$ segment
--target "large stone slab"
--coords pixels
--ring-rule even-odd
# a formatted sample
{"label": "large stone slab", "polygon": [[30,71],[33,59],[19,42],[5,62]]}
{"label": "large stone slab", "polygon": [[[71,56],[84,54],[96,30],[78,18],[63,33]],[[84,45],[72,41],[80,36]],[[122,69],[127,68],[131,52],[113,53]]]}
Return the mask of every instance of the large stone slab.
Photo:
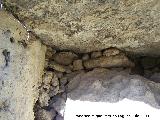
{"label": "large stone slab", "polygon": [[160,0],[46,0],[9,0],[4,0],[6,9],[11,11],[26,25],[28,29],[33,31],[42,39],[44,43],[53,46],[55,46],[61,49],[67,49],[74,50],[80,52],[84,52],[95,51],[110,47],[115,47],[119,48],[136,53],[153,54],[160,54],[158,51],[160,50],[160,12]]}
{"label": "large stone slab", "polygon": [[78,74],[78,75],[71,79],[68,85],[68,89],[67,98],[74,101],[78,100],[81,101],[98,102],[115,103],[120,101],[126,98],[127,99],[135,101],[139,101],[147,104],[155,108],[156,108],[160,109],[160,84],[158,83],[153,82],[142,77],[138,75],[130,75],[128,71],[129,70],[123,71],[117,71],[113,70],[111,71],[104,69],[95,69],[95,70],[85,73]]}
{"label": "large stone slab", "polygon": [[[0,119],[3,120],[34,120],[34,115],[33,108],[36,101],[38,97],[38,87],[39,87],[42,80],[41,79],[43,72],[45,57],[45,46],[44,46],[38,41],[33,38],[28,38],[28,34],[25,28],[10,14],[4,11],[0,11]],[[29,43],[31,44],[27,44],[28,39],[29,41],[33,41]]]}

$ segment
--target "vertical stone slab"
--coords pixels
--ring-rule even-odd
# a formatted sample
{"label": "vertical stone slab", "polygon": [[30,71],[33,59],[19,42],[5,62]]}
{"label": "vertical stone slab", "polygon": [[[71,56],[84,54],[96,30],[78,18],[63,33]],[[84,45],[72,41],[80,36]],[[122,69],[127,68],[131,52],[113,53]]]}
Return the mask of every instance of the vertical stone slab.
{"label": "vertical stone slab", "polygon": [[[27,32],[23,26],[11,15],[4,11],[0,11],[0,120],[34,120],[34,115],[33,108],[38,96],[38,88],[40,85],[44,67],[45,58],[45,54],[46,48],[38,41],[33,38],[29,38]],[[30,40],[32,41],[27,43],[30,43],[28,44],[25,43]]]}

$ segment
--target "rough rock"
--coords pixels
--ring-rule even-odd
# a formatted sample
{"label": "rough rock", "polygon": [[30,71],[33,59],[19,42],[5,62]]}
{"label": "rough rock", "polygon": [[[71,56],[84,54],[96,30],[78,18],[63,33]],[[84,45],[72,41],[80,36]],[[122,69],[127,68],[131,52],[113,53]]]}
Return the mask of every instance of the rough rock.
{"label": "rough rock", "polygon": [[36,120],[53,120],[53,119],[56,115],[56,111],[52,110],[52,109],[49,111],[43,109],[39,109],[37,113],[36,114],[37,117]]}
{"label": "rough rock", "polygon": [[63,77],[63,73],[58,71],[54,71],[54,72],[59,79],[61,79]]}
{"label": "rough rock", "polygon": [[58,0],[32,0],[28,1],[26,0],[4,0],[5,7],[12,12],[26,25],[28,29],[33,31],[42,39],[44,43],[53,46],[55,46],[61,49],[73,50],[83,52],[99,51],[100,50],[111,47],[115,47],[123,49],[137,53],[151,54],[160,54],[158,51],[160,50],[160,20],[160,1],[158,0],[80,0],[76,1],[74,0],[67,1]]}
{"label": "rough rock", "polygon": [[156,82],[160,83],[160,73],[153,73],[155,74],[151,75],[150,79],[155,82]]}
{"label": "rough rock", "polygon": [[50,100],[50,96],[49,96],[48,92],[42,91],[41,93],[40,91],[39,98],[39,102],[41,107],[48,106],[48,101]]}
{"label": "rough rock", "polygon": [[51,97],[59,93],[59,88],[60,90],[59,86],[59,82],[57,77],[55,73],[54,72],[46,71],[43,77],[43,81],[41,87],[39,97],[39,104],[41,107],[48,106],[50,98]]}
{"label": "rough rock", "polygon": [[78,56],[75,54],[71,52],[62,52],[55,54],[53,57],[53,58],[55,61],[56,62],[62,65],[68,65],[72,63],[74,59],[76,59]]}
{"label": "rough rock", "polygon": [[62,97],[59,95],[55,96],[54,96],[50,104],[50,106],[54,108],[58,113],[59,115],[63,116],[64,114],[65,102],[66,100]]}
{"label": "rough rock", "polygon": [[148,70],[144,70],[144,77],[149,78],[151,77],[153,73],[151,72],[153,71]]}
{"label": "rough rock", "polygon": [[98,52],[92,52],[91,54],[91,58],[97,58],[102,56],[102,55],[101,51],[96,51]]}
{"label": "rough rock", "polygon": [[55,120],[64,120],[64,117],[60,116],[62,115],[57,115]]}
{"label": "rough rock", "polygon": [[43,86],[48,86],[48,90],[51,83],[53,76],[53,72],[46,71],[43,77]]}
{"label": "rough rock", "polygon": [[115,48],[108,48],[110,49],[106,49],[103,53],[103,56],[111,56],[120,54],[120,50],[119,50]]}
{"label": "rough rock", "polygon": [[94,70],[87,73],[83,73],[76,76],[72,79],[71,79],[69,84],[68,85],[68,89],[67,98],[71,99],[72,100],[89,101],[94,102],[110,102],[112,103],[117,102],[125,98],[136,101],[141,101],[159,109],[160,107],[159,100],[160,102],[160,93],[159,95],[160,88],[160,84],[149,80],[138,75],[130,75],[128,71],[127,70],[118,72],[117,71],[101,70],[102,71],[96,70]]}
{"label": "rough rock", "polygon": [[73,61],[73,70],[76,70],[74,71],[79,70],[80,70],[84,69],[83,65],[82,60],[78,59],[80,60],[77,60]]}
{"label": "rough rock", "polygon": [[[59,86],[55,87],[51,87],[51,89],[49,93],[48,94],[49,98],[50,98],[58,94],[59,93],[63,92],[60,88]],[[47,103],[47,105],[48,105],[48,104]]]}
{"label": "rough rock", "polygon": [[51,86],[55,86],[53,87],[59,86],[59,81],[57,76],[54,72],[53,74],[53,77],[51,82]]}
{"label": "rough rock", "polygon": [[62,72],[70,73],[71,71],[70,67],[68,66],[61,65],[56,63],[57,62],[51,61],[48,66],[53,69],[57,71]]}
{"label": "rough rock", "polygon": [[62,86],[66,85],[67,81],[67,77],[64,77],[59,80],[61,85],[64,85]]}
{"label": "rough rock", "polygon": [[104,67],[108,68],[115,67],[133,67],[134,65],[134,63],[129,60],[125,55],[121,55],[120,53],[120,55],[112,56],[106,57],[108,56],[103,56],[99,58],[92,59],[85,61],[84,62],[84,66],[87,70],[88,69],[99,67]]}
{"label": "rough rock", "polygon": [[56,52],[57,51],[51,48],[52,47],[47,46],[46,57],[47,59],[51,59],[52,57]]}
{"label": "rough rock", "polygon": [[81,73],[84,73],[84,70],[78,70],[80,71],[75,71],[67,74],[64,76],[67,80],[67,81],[71,79],[77,75]]}
{"label": "rough rock", "polygon": [[3,36],[7,38],[12,43],[17,43],[22,44],[20,43],[24,42],[28,43],[29,39],[28,38],[28,34],[26,30],[23,25],[18,22],[13,15],[5,11],[1,10],[0,13],[0,26],[2,30],[1,34],[3,34]]}
{"label": "rough rock", "polygon": [[[29,41],[33,38],[28,39],[28,34],[24,27],[11,15],[6,12],[2,10],[0,10],[0,106],[0,119],[3,120],[34,120],[34,114],[33,110],[35,103],[38,99],[39,91],[38,87],[39,87],[42,81],[43,69],[44,69],[45,55],[46,48],[39,41],[35,40],[34,40],[28,44],[27,41]],[[26,43],[24,47],[24,44],[21,43]]]}

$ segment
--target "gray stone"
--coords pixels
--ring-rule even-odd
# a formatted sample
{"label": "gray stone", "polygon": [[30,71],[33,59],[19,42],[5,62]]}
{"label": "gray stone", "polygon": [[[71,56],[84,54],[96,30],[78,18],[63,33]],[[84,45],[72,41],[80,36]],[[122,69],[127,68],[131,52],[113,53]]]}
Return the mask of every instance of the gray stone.
{"label": "gray stone", "polygon": [[29,0],[31,1],[23,0],[4,0],[5,7],[17,16],[26,25],[28,29],[34,31],[41,39],[44,43],[51,46],[55,46],[61,49],[68,50],[70,49],[79,52],[88,52],[97,51],[111,47],[115,47],[123,49],[136,53],[141,53],[153,55],[154,54],[160,54],[159,50],[160,50],[160,12],[160,0],[80,0],[76,1],[72,0],[68,1],[62,0]]}
{"label": "gray stone", "polygon": [[144,70],[144,77],[149,78],[153,75],[153,72],[150,70]]}
{"label": "gray stone", "polygon": [[74,71],[79,70],[80,70],[84,69],[83,65],[82,60],[78,59],[80,60],[77,60],[73,61],[73,70],[76,70]]}
{"label": "gray stone", "polygon": [[55,54],[53,57],[53,58],[55,61],[56,62],[62,65],[68,65],[72,63],[74,59],[76,59],[78,56],[75,54],[71,52],[62,52]]}
{"label": "gray stone", "polygon": [[[58,94],[58,93],[61,93],[60,86],[53,87],[53,85],[50,90],[49,93],[47,93],[49,97],[49,99],[52,97]],[[47,102],[49,102],[47,101]],[[47,103],[48,104],[48,103]],[[48,106],[48,105],[47,105]]]}
{"label": "gray stone", "polygon": [[102,56],[102,52],[100,51],[96,51],[98,52],[92,52],[91,54],[91,58],[97,58]]}
{"label": "gray stone", "polygon": [[66,85],[67,81],[68,83],[67,77],[64,77],[60,79],[60,84],[62,85]]}
{"label": "gray stone", "polygon": [[72,79],[71,79],[69,85],[68,83],[68,87],[67,98],[68,98],[72,100],[88,101],[95,102],[110,102],[112,103],[117,102],[125,98],[136,101],[141,101],[150,105],[153,107],[160,109],[160,103],[159,105],[160,97],[160,92],[159,94],[160,88],[160,84],[149,80],[138,75],[130,75],[128,71],[124,71],[116,72],[118,71],[100,70],[94,70],[87,73],[83,73],[76,76]]}
{"label": "gray stone", "polygon": [[87,70],[88,69],[99,67],[104,67],[108,68],[117,67],[133,67],[134,65],[134,63],[129,60],[125,55],[118,55],[114,56],[108,56],[110,57],[105,56],[98,58],[92,59],[85,61],[84,62],[84,66]]}
{"label": "gray stone", "polygon": [[63,77],[63,73],[58,71],[54,71],[54,72],[57,76],[59,79]]}
{"label": "gray stone", "polygon": [[55,96],[54,96],[53,100],[51,102],[50,106],[54,108],[58,113],[59,115],[63,116],[64,115],[65,103],[66,100],[62,97],[59,95]]}
{"label": "gray stone", "polygon": [[151,75],[150,79],[155,82],[156,82],[160,83],[160,73],[153,73],[155,74]]}
{"label": "gray stone", "polygon": [[64,120],[64,117],[60,116],[62,115],[57,115],[55,120]]}

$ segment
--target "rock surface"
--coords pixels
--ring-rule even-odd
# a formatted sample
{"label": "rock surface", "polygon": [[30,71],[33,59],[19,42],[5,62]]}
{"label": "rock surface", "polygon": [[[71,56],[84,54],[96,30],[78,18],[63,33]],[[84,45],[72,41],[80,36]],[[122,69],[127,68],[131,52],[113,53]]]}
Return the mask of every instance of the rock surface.
{"label": "rock surface", "polygon": [[52,95],[56,95],[59,91],[59,82],[57,77],[55,73],[51,72],[45,72],[44,76],[43,74],[43,79],[40,91],[39,100],[39,104],[41,107],[48,106],[48,103],[50,99],[51,95],[51,94],[48,93],[52,93]]}
{"label": "rock surface", "polygon": [[66,73],[70,72],[70,67],[69,66],[65,66],[55,63],[57,62],[52,61],[49,63],[49,67],[57,71],[62,72],[66,72]]}
{"label": "rock surface", "polygon": [[89,60],[90,58],[91,57],[87,54],[85,54],[82,56],[82,60]]}
{"label": "rock surface", "polygon": [[103,53],[103,56],[112,56],[120,54],[120,51],[118,49],[114,48],[108,48],[110,49],[106,49]]}
{"label": "rock surface", "polygon": [[160,0],[77,0],[79,1],[71,0],[67,1],[59,0],[28,0],[4,0],[5,5],[6,9],[11,11],[26,25],[28,29],[33,31],[42,39],[44,43],[53,46],[55,46],[61,49],[68,49],[80,52],[85,52],[98,51],[107,48],[111,47],[115,47],[123,49],[137,53],[151,54],[160,54],[157,50],[160,50],[160,12]]}
{"label": "rock surface", "polygon": [[97,58],[102,56],[102,55],[101,51],[96,51],[98,52],[92,52],[91,54],[91,58]]}
{"label": "rock surface", "polygon": [[56,116],[56,112],[53,110],[48,111],[43,109],[38,109],[40,110],[36,113],[37,115],[35,116],[37,116],[36,120],[54,120],[52,119]]}
{"label": "rock surface", "polygon": [[71,52],[62,52],[55,54],[53,57],[53,58],[55,61],[56,62],[62,65],[68,65],[72,63],[75,58],[76,60],[77,56],[77,55]]}
{"label": "rock surface", "polygon": [[117,102],[125,98],[132,100],[141,101],[150,105],[156,108],[160,108],[160,92],[159,94],[160,88],[160,84],[148,80],[140,76],[136,75],[130,75],[128,71],[127,70],[123,71],[111,71],[104,69],[96,69],[87,73],[82,73],[76,76],[72,79],[71,79],[69,84],[68,85],[68,90],[67,97],[72,100],[88,101],[95,102]]}
{"label": "rock surface", "polygon": [[88,69],[100,67],[112,68],[113,67],[132,67],[135,65],[124,55],[118,55],[114,56],[108,56],[110,57],[105,56],[98,58],[92,59],[85,61],[84,62],[84,67]]}
{"label": "rock surface", "polygon": [[73,70],[80,70],[84,69],[83,65],[82,60],[75,60],[73,63]]}
{"label": "rock surface", "polygon": [[[35,40],[30,43],[30,44],[25,43],[25,47],[24,45],[24,41],[26,42],[28,37],[28,35],[26,31],[22,25],[17,21],[15,19],[13,16],[1,10],[0,11],[0,119],[3,120],[34,120],[34,114],[33,110],[35,103],[38,98],[39,91],[38,87],[39,87],[42,81],[41,76],[42,78],[43,73],[45,58],[45,46],[43,46],[40,42]],[[33,40],[33,38],[29,38],[31,39]]]}
{"label": "rock surface", "polygon": [[58,95],[54,97],[50,106],[52,107],[57,111],[59,115],[63,116],[64,115],[65,103],[66,102],[65,99],[60,96],[58,96]]}

